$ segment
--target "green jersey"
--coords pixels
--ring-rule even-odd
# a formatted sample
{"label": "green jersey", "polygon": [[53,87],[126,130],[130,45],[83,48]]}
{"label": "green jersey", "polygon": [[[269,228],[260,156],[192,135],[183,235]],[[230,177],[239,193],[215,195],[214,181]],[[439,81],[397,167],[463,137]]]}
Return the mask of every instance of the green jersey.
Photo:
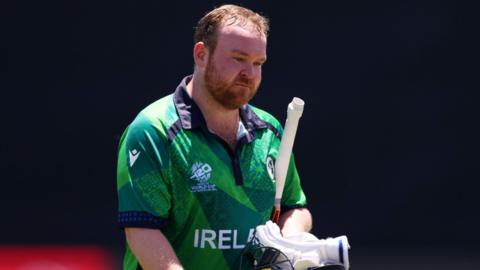
{"label": "green jersey", "polygon": [[[117,185],[119,205],[118,221],[121,227],[159,228],[169,241],[185,269],[237,269],[245,245],[257,225],[264,224],[271,216],[275,193],[274,164],[278,151],[282,129],[278,121],[271,115],[250,105],[243,106],[240,110],[241,123],[238,130],[236,151],[234,151],[219,137],[209,131],[201,111],[187,93],[186,86],[192,76],[188,76],[183,80],[174,93],[159,100],[144,109],[127,128],[121,139],[119,151]],[[299,177],[292,157],[289,167],[282,202],[283,211],[294,208],[304,207],[307,201],[300,185]],[[139,263],[127,245],[124,261],[124,270],[140,269]]]}

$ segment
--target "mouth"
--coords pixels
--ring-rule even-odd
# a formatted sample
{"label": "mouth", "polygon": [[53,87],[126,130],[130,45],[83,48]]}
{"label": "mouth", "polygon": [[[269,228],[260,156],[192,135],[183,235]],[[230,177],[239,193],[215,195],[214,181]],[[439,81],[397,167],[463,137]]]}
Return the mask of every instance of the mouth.
{"label": "mouth", "polygon": [[235,85],[241,87],[250,89],[252,87],[248,84],[240,83],[235,83]]}

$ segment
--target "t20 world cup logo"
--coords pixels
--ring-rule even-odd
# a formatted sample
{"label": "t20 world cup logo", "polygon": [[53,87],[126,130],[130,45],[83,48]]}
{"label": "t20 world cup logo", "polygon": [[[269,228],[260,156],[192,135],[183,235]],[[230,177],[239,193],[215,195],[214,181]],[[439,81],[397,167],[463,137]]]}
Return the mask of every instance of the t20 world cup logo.
{"label": "t20 world cup logo", "polygon": [[210,165],[206,163],[197,162],[192,165],[192,176],[189,178],[195,180],[201,183],[204,183],[208,181],[211,176],[211,173],[212,169]]}

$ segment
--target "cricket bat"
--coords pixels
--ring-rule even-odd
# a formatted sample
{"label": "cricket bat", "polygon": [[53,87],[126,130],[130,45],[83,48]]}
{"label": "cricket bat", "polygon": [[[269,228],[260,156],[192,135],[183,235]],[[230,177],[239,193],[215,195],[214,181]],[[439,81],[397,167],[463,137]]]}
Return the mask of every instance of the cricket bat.
{"label": "cricket bat", "polygon": [[299,120],[302,115],[305,102],[301,99],[297,97],[294,97],[291,103],[289,103],[287,110],[287,117],[275,165],[275,169],[274,173],[276,182],[276,191],[275,195],[274,208],[272,216],[272,222],[278,223],[280,214],[281,200],[285,182],[285,180],[289,165],[294,141],[298,125]]}

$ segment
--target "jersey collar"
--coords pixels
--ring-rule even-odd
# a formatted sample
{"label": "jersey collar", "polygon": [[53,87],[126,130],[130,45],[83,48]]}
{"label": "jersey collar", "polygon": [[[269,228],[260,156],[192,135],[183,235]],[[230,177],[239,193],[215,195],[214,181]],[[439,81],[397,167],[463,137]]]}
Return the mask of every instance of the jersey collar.
{"label": "jersey collar", "polygon": [[[199,107],[188,94],[186,87],[192,78],[192,75],[185,77],[177,87],[173,97],[174,104],[176,109],[183,129],[190,129],[201,128],[207,131],[207,127],[205,119]],[[252,109],[250,105],[246,104],[240,108],[240,118],[247,132],[245,137],[249,143],[255,138],[255,130],[268,128],[269,126],[266,122],[259,118],[257,114]]]}

